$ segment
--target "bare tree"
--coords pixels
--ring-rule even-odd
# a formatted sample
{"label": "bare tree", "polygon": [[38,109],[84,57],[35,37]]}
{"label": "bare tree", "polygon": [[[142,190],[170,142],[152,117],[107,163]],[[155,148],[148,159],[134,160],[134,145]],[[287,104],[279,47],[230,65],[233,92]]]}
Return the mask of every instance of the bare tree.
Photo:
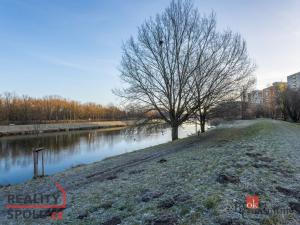
{"label": "bare tree", "polygon": [[138,35],[136,39],[131,38],[123,47],[123,55],[121,65],[121,79],[126,82],[127,87],[122,90],[115,93],[132,102],[142,103],[144,106],[157,111],[165,121],[171,125],[172,129],[172,140],[178,139],[178,126],[185,122],[198,106],[194,99],[196,92],[196,80],[194,74],[200,65],[203,54],[201,47],[206,45],[210,40],[211,33],[215,25],[214,16],[202,17],[189,1],[176,1],[174,0],[166,10],[161,14],[152,19],[147,20],[138,30]]}
{"label": "bare tree", "polygon": [[22,98],[22,120],[24,121],[28,121],[29,117],[29,113],[30,105],[29,106],[30,102],[30,98],[26,95],[23,95]]}
{"label": "bare tree", "polygon": [[4,107],[5,115],[5,119],[8,121],[12,120],[13,116],[13,106],[12,108],[14,95],[13,93],[5,92],[4,95]]}
{"label": "bare tree", "polygon": [[201,63],[195,74],[197,94],[195,97],[197,102],[198,107],[195,113],[196,117],[200,121],[201,132],[205,132],[205,124],[208,112],[213,107],[219,104],[227,101],[231,102],[241,98],[241,89],[246,90],[255,83],[255,79],[251,75],[255,67],[249,58],[246,47],[246,43],[239,34],[234,34],[232,31],[218,32],[215,26],[210,33],[210,40],[206,45],[202,47],[204,53],[201,59]]}
{"label": "bare tree", "polygon": [[[121,78],[128,86],[121,91],[117,92],[118,95],[132,102],[142,103],[146,106],[159,112],[161,116],[172,128],[172,140],[178,139],[178,126],[194,115],[198,115],[205,124],[205,115],[209,108],[226,99],[231,98],[239,91],[238,87],[244,83],[254,68],[248,56],[245,42],[240,36],[229,31],[218,32],[216,28],[216,22],[214,13],[207,17],[202,17],[189,1],[177,1],[173,0],[168,8],[154,19],[147,20],[138,30],[138,35],[136,39],[131,38],[123,47],[123,56],[121,64]],[[197,110],[200,114],[194,114]]]}
{"label": "bare tree", "polygon": [[274,102],[273,106],[274,110],[274,118],[277,118],[282,119],[286,121],[288,117],[287,109],[284,103],[285,103],[285,98],[287,97],[287,93],[290,92],[286,89],[288,88],[287,83],[283,82],[277,82],[273,84],[274,88]]}

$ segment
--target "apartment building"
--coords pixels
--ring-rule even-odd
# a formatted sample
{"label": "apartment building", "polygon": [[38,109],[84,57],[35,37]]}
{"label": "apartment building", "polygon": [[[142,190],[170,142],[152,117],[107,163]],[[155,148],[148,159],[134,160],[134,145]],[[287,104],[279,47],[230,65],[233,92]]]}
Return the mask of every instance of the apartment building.
{"label": "apartment building", "polygon": [[274,101],[275,95],[275,87],[273,86],[269,86],[271,87],[268,87],[262,90],[262,93],[263,103],[266,107],[267,106],[271,105]]}
{"label": "apartment building", "polygon": [[274,82],[271,86],[264,89],[262,91],[263,104],[267,105],[269,104],[273,104],[275,102],[275,98],[279,96],[279,94],[283,92],[287,87],[287,83],[285,82]]}
{"label": "apartment building", "polygon": [[273,85],[262,90],[263,102],[263,104],[265,108],[267,114],[273,118],[274,117],[281,117],[282,115],[281,116],[282,113],[280,107],[282,107],[281,102],[281,93],[285,91],[287,87],[287,83],[285,82],[274,82]]}
{"label": "apartment building", "polygon": [[274,82],[272,85],[262,90],[254,90],[247,94],[248,110],[251,111],[250,114],[256,113],[256,117],[260,117],[263,113],[264,116],[269,116],[273,118],[281,118],[282,116],[282,94],[287,88],[287,82]]}
{"label": "apartment building", "polygon": [[288,75],[287,80],[288,86],[290,89],[294,89],[295,90],[300,89],[300,72],[297,73],[289,76]]}
{"label": "apartment building", "polygon": [[248,102],[252,104],[262,104],[263,102],[263,92],[260,90],[253,90],[255,91],[250,91],[252,92],[248,93]]}

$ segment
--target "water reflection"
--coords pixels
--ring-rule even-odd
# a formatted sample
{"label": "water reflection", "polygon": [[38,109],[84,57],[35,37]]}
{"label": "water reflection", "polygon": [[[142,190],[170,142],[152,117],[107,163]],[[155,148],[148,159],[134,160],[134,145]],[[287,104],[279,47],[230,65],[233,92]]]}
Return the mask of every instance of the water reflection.
{"label": "water reflection", "polygon": [[[89,163],[101,160],[107,157],[124,153],[169,141],[171,136],[170,128],[165,125],[153,125],[141,126],[129,128],[100,130],[80,131],[65,132],[39,135],[10,137],[0,138],[0,184],[17,183],[30,179],[33,174],[33,170],[32,149],[39,147],[43,147],[47,149],[44,153],[45,159],[45,166],[46,174],[51,174],[62,171],[73,166],[84,163]],[[179,129],[179,137],[184,137],[192,133],[195,129],[193,125],[186,125]]]}

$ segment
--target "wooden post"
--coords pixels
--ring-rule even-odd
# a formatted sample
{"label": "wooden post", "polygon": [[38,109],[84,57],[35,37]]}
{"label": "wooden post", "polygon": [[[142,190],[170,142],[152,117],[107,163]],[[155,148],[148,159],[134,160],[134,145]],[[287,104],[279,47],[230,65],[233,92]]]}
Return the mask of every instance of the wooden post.
{"label": "wooden post", "polygon": [[[39,169],[38,164],[38,159],[39,159],[38,155],[40,151],[44,150],[44,148],[36,148],[38,149],[34,149],[33,152],[34,168],[34,178],[36,178],[39,176],[38,167]],[[44,155],[42,151],[42,176],[44,176]]]}
{"label": "wooden post", "polygon": [[35,179],[38,175],[38,152],[34,151],[33,150],[33,154],[34,166],[34,177]]}
{"label": "wooden post", "polygon": [[46,175],[44,173],[44,151],[42,151],[42,176]]}

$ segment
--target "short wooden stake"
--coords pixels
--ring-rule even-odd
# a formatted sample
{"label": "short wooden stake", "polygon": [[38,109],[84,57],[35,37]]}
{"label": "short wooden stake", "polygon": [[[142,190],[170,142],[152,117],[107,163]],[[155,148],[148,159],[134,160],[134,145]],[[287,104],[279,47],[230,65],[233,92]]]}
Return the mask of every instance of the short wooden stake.
{"label": "short wooden stake", "polygon": [[34,167],[34,178],[38,177],[38,152],[34,151],[33,153]]}
{"label": "short wooden stake", "polygon": [[34,149],[33,152],[34,168],[34,178],[37,178],[39,175],[39,167],[38,162],[39,156],[39,152],[42,151],[42,176],[46,175],[45,174],[44,167],[44,151],[43,153],[44,148],[36,148],[38,149]]}

